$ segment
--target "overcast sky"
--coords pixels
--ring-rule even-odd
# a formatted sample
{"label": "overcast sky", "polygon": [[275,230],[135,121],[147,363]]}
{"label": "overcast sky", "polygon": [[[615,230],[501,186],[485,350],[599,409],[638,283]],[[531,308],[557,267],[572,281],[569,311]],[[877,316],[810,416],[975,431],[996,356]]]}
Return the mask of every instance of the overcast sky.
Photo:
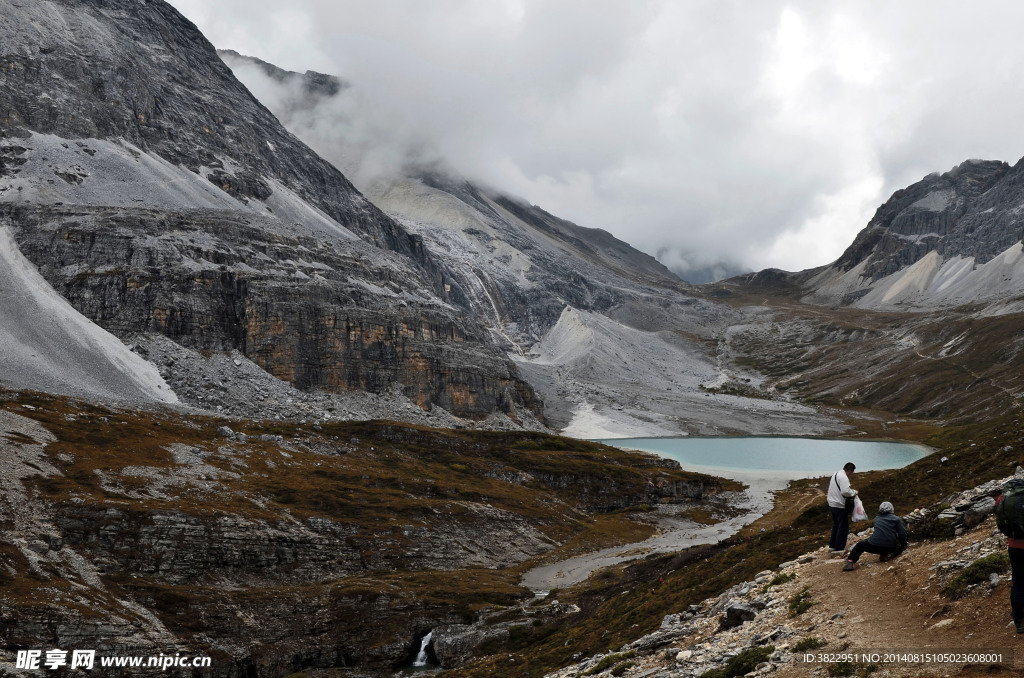
{"label": "overcast sky", "polygon": [[454,0],[357,2],[345,0],[170,0],[216,44],[298,71],[309,69],[340,75],[357,93],[360,141],[381,151],[377,159],[412,154],[427,160],[443,159],[462,174],[523,198],[580,225],[603,228],[679,270],[723,262],[748,269],[771,267],[799,270],[834,261],[892,191],[972,157],[1014,162],[1024,154],[1021,75],[1024,71],[1024,3],[914,1],[845,3],[749,1]]}

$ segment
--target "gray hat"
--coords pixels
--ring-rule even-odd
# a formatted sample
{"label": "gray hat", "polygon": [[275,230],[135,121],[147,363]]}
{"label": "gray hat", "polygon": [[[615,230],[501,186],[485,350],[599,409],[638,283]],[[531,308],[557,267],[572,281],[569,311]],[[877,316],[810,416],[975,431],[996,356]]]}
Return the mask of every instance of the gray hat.
{"label": "gray hat", "polygon": [[879,509],[879,514],[885,514],[894,513],[894,508],[891,502],[885,501],[880,504]]}

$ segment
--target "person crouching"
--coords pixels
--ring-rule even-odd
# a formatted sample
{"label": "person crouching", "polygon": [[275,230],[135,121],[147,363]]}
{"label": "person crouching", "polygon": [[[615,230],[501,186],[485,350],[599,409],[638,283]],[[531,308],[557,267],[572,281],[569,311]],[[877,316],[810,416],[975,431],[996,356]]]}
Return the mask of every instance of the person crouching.
{"label": "person crouching", "polygon": [[880,503],[878,514],[874,520],[874,532],[868,539],[860,541],[852,548],[848,559],[843,568],[844,572],[853,570],[861,555],[866,552],[880,555],[883,561],[900,554],[907,547],[907,535],[906,528],[901,518],[894,514],[894,506],[888,501]]}

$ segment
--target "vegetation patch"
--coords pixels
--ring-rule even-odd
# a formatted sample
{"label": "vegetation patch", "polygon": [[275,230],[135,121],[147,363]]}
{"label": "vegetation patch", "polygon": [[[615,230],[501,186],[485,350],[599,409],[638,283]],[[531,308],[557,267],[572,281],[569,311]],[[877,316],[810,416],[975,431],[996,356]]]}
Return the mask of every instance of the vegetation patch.
{"label": "vegetation patch", "polygon": [[828,669],[828,674],[834,678],[838,678],[850,676],[854,676],[857,672],[857,668],[856,664],[846,661],[842,661],[830,665]]}
{"label": "vegetation patch", "polygon": [[827,644],[821,638],[811,636],[813,637],[807,637],[797,642],[791,648],[791,652],[796,653],[803,652],[820,648]]}
{"label": "vegetation patch", "polygon": [[955,529],[952,520],[939,520],[938,515],[945,509],[949,507],[946,505],[941,505],[935,510],[924,520],[919,522],[908,529],[908,537],[910,540],[917,541],[929,539],[942,540],[949,540],[955,537]]}
{"label": "vegetation patch", "polygon": [[778,573],[766,584],[762,590],[762,592],[766,592],[771,588],[775,586],[784,584],[794,580],[797,576],[795,572],[790,572],[786,573]]}
{"label": "vegetation patch", "polygon": [[830,665],[828,669],[828,675],[835,678],[839,678],[851,676],[859,676],[864,678],[879,670],[880,666],[874,663],[868,664],[853,663],[844,661]]}
{"label": "vegetation patch", "polygon": [[1005,552],[1001,552],[979,558],[968,566],[947,583],[942,591],[943,595],[956,599],[963,597],[971,586],[988,580],[991,574],[1005,572],[1010,569],[1009,555]]}
{"label": "vegetation patch", "polygon": [[760,664],[767,661],[775,650],[773,645],[746,649],[727,661],[724,667],[710,670],[702,674],[700,678],[734,678],[751,672]]}
{"label": "vegetation patch", "polygon": [[612,667],[636,656],[636,651],[630,651],[625,653],[614,653],[604,657],[593,667],[581,674],[585,676],[591,676],[599,674]]}
{"label": "vegetation patch", "polygon": [[810,593],[809,587],[804,587],[802,590],[789,599],[788,608],[790,612],[790,616],[797,616],[805,612],[815,604]]}
{"label": "vegetation patch", "polygon": [[624,662],[616,666],[610,671],[611,675],[616,677],[624,675],[626,672],[637,665],[636,662],[629,661],[631,662]]}

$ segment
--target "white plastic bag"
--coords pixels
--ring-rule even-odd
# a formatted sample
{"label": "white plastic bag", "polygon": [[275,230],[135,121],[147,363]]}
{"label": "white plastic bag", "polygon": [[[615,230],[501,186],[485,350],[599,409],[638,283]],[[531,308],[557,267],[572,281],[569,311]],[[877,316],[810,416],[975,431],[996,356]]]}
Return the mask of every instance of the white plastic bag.
{"label": "white plastic bag", "polygon": [[864,521],[868,519],[867,515],[862,502],[858,496],[854,496],[854,509],[852,515],[851,520],[855,522]]}

